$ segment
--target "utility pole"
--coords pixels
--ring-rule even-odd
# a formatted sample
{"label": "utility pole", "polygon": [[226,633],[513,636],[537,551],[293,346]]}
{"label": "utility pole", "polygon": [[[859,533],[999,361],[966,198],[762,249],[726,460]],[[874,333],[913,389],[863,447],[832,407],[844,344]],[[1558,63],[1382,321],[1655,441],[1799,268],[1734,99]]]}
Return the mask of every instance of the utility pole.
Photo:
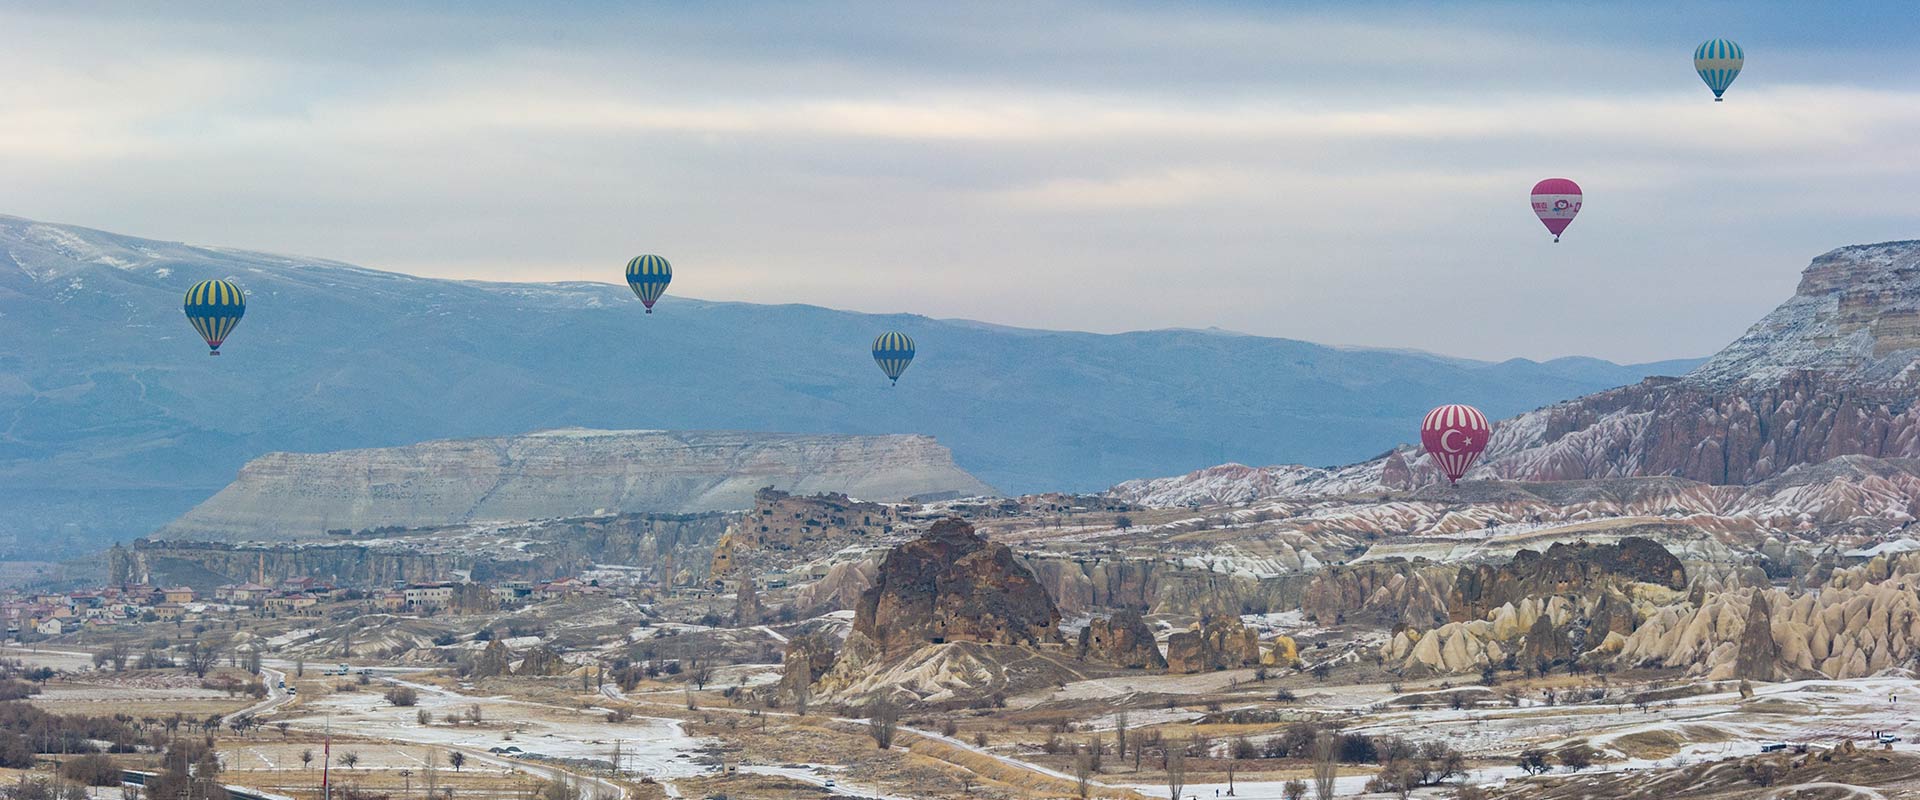
{"label": "utility pole", "polygon": [[331,800],[330,787],[330,765],[332,760],[330,754],[331,735],[330,730],[330,714],[326,724],[326,734],[323,746],[323,769],[321,793],[321,800]]}

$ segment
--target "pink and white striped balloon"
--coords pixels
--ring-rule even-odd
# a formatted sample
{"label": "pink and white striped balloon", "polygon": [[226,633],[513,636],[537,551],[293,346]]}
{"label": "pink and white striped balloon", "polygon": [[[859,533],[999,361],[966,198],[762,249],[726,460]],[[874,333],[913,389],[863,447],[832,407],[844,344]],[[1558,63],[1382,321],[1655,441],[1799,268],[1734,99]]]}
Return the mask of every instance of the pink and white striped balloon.
{"label": "pink and white striped balloon", "polygon": [[1538,182],[1533,188],[1531,194],[1531,203],[1535,214],[1554,236],[1554,242],[1559,241],[1560,236],[1580,211],[1582,204],[1582,190],[1573,180],[1562,178],[1550,178]]}

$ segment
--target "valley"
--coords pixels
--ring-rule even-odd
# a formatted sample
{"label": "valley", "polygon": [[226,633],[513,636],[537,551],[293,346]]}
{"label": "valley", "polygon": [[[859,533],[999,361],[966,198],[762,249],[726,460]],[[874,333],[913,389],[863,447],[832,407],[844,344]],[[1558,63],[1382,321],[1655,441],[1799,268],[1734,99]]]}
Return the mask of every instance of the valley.
{"label": "valley", "polygon": [[[995,495],[925,437],[793,437],[700,433],[570,431],[259,459],[225,490],[151,537],[107,550],[100,585],[11,591],[0,599],[14,646],[0,656],[14,702],[79,722],[112,708],[116,724],[91,739],[142,762],[182,748],[179,729],[202,730],[228,783],[299,800],[324,800],[337,776],[353,798],[443,793],[564,800],[631,798],[1279,798],[1351,796],[1534,800],[1591,797],[1920,797],[1920,681],[1920,462],[1908,450],[1884,352],[1903,339],[1862,346],[1872,357],[1819,361],[1791,332],[1818,331],[1833,308],[1860,324],[1861,302],[1812,299],[1920,265],[1920,247],[1872,246],[1822,256],[1784,309],[1694,375],[1569,401],[1497,423],[1487,461],[1456,485],[1439,478],[1427,455],[1405,447],[1347,467],[1221,465],[1182,475],[1124,481],[1104,492]],[[1723,412],[1764,400],[1821,423],[1744,422]],[[356,754],[316,780],[305,758],[317,735]],[[1696,473],[1663,453],[1713,423],[1688,458],[1721,460],[1730,471]],[[1846,386],[1851,399],[1829,409],[1807,387]],[[1920,297],[1881,289],[1885,315]],[[1771,346],[1794,370],[1753,366]],[[1660,392],[1645,410],[1619,393]]]}

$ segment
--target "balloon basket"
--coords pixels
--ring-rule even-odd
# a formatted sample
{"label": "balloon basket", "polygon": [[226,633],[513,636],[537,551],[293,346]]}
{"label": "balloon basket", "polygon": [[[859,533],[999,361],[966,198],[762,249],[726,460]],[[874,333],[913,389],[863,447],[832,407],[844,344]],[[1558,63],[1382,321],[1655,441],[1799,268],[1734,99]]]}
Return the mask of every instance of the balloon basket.
{"label": "balloon basket", "polygon": [[208,354],[212,357],[216,357],[222,354],[217,350],[213,350]]}
{"label": "balloon basket", "polygon": [[1723,102],[1723,98],[1719,97],[1715,97],[1717,98],[1714,98],[1714,102]]}

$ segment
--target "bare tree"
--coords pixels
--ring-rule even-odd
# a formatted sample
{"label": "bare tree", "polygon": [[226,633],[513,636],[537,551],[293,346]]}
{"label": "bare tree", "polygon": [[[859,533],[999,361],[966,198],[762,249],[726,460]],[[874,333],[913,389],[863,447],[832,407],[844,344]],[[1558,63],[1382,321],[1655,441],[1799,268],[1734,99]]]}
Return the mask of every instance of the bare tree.
{"label": "bare tree", "polygon": [[452,750],[448,755],[448,762],[457,772],[461,770],[466,759],[464,752],[457,750]]}
{"label": "bare tree", "polygon": [[1091,791],[1092,757],[1086,748],[1079,748],[1076,753],[1073,767],[1077,793],[1080,800],[1086,800],[1090,797]]}
{"label": "bare tree", "polygon": [[1333,800],[1338,769],[1336,759],[1337,751],[1337,743],[1332,733],[1323,731],[1316,738],[1313,744],[1312,759],[1312,770],[1316,800]]}
{"label": "bare tree", "polygon": [[1282,790],[1285,800],[1305,800],[1309,790],[1307,784],[1299,779],[1293,779],[1286,782],[1283,786]]}
{"label": "bare tree", "polygon": [[359,757],[357,753],[352,751],[348,751],[339,756],[336,760],[343,766],[350,770],[354,768],[359,761]]}
{"label": "bare tree", "polygon": [[432,798],[439,786],[439,748],[427,748],[422,769],[422,781],[426,797]]}
{"label": "bare tree", "polygon": [[305,749],[300,753],[299,757],[303,764],[303,768],[309,768],[314,755],[311,749]]}
{"label": "bare tree", "polygon": [[1186,780],[1185,745],[1179,742],[1170,740],[1165,743],[1166,780],[1169,800],[1180,800],[1185,787]]}
{"label": "bare tree", "polygon": [[879,749],[886,750],[892,747],[899,720],[900,710],[890,699],[883,695],[875,698],[868,706],[868,714],[869,732]]}
{"label": "bare tree", "polygon": [[1125,710],[1121,710],[1115,717],[1115,755],[1124,762],[1127,753],[1129,716]]}
{"label": "bare tree", "polygon": [[215,650],[196,641],[189,644],[185,656],[184,663],[185,669],[201,679],[218,664],[219,653]]}

